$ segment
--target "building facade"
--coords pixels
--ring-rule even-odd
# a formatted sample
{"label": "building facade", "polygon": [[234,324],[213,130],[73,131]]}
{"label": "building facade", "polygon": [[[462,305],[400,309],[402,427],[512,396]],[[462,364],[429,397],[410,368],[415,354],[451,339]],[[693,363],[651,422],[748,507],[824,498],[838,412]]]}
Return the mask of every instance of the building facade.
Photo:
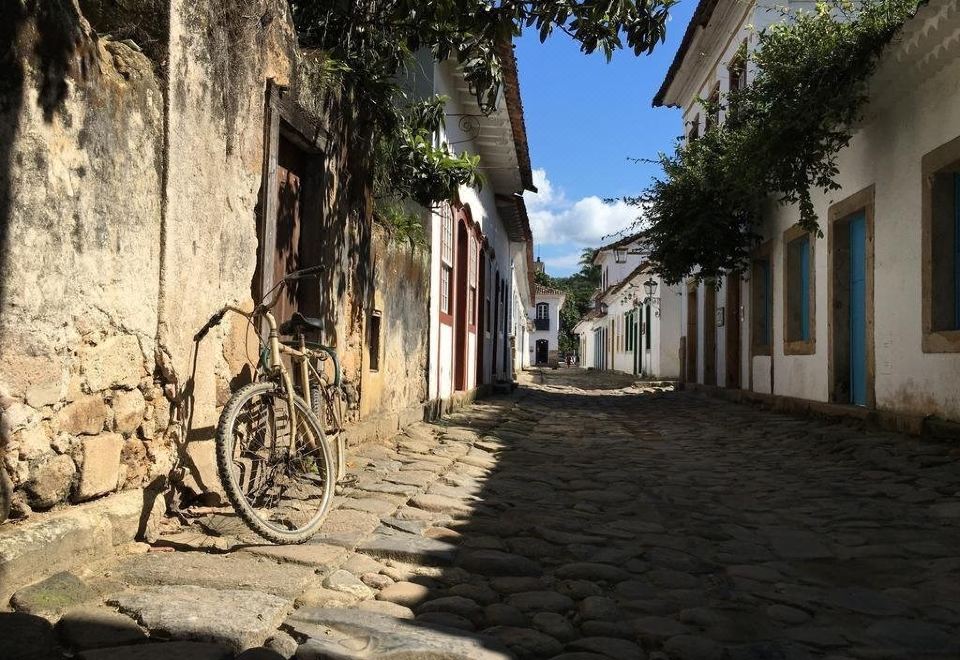
{"label": "building facade", "polygon": [[563,292],[535,282],[533,306],[528,310],[533,323],[533,330],[530,334],[528,348],[529,358],[529,365],[557,367],[560,361],[559,350],[559,337],[560,311],[567,297]]}
{"label": "building facade", "polygon": [[678,287],[667,286],[645,260],[637,236],[631,236],[598,249],[593,262],[601,271],[601,287],[594,296],[594,309],[582,318],[574,328],[580,347],[580,367],[616,371],[654,379],[677,379],[680,367],[680,291]]}
{"label": "building facade", "polygon": [[[870,83],[869,106],[850,143],[838,156],[840,190],[813,195],[823,237],[799,230],[797,207],[771,204],[761,227],[762,239],[748,273],[728,274],[719,282],[683,286],[684,377],[688,383],[745,390],[789,401],[839,404],[908,430],[921,431],[928,419],[960,420],[960,209],[960,46],[955,39],[960,23],[956,0],[936,0],[922,5],[886,50]],[[711,2],[701,2],[654,104],[683,108],[685,135],[695,138],[707,120],[698,99],[725,94],[735,85],[748,84],[753,71],[743,67],[737,51],[754,46],[755,29],[781,17],[765,3]]]}
{"label": "building facade", "polygon": [[457,202],[439,208],[431,218],[431,262],[429,398],[441,410],[473,397],[488,387],[513,384],[515,372],[522,367],[527,325],[526,310],[531,301],[532,237],[522,194],[523,190],[534,190],[513,49],[510,45],[501,50],[506,82],[495,111],[484,116],[456,64],[448,62],[433,65],[432,92],[448,97],[446,126],[438,139],[479,156],[486,184],[480,189],[462,187]]}

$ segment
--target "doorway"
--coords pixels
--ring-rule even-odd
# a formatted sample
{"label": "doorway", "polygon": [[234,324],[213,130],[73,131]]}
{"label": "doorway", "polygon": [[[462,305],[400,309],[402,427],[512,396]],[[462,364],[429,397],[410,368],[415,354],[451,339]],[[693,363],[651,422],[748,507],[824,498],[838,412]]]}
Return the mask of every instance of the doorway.
{"label": "doorway", "polygon": [[454,327],[455,333],[454,378],[455,390],[464,392],[467,388],[468,307],[467,293],[468,283],[468,257],[469,241],[467,228],[463,220],[458,218],[456,223],[457,235],[455,263],[455,295],[456,313]]}
{"label": "doorway", "polygon": [[697,335],[698,317],[698,292],[696,283],[693,283],[688,286],[687,299],[687,338],[686,347],[687,351],[686,360],[686,382],[693,383],[697,383],[697,349],[698,339]]}
{"label": "doorway", "polygon": [[872,249],[873,207],[873,191],[872,187],[836,205],[831,210],[830,243],[830,298],[832,305],[830,341],[831,401],[865,407],[873,407],[874,401],[872,318],[873,258]]}
{"label": "doorway", "polygon": [[724,316],[725,330],[725,387],[732,389],[739,389],[741,381],[740,351],[741,343],[740,297],[741,280],[739,272],[733,272],[726,277],[726,292]]}
{"label": "doorway", "polygon": [[716,304],[717,294],[716,285],[709,281],[704,284],[704,356],[704,385],[717,386],[716,359],[717,349],[716,334]]}
{"label": "doorway", "polygon": [[536,341],[535,348],[535,361],[537,365],[547,364],[549,353],[549,340],[541,339]]}

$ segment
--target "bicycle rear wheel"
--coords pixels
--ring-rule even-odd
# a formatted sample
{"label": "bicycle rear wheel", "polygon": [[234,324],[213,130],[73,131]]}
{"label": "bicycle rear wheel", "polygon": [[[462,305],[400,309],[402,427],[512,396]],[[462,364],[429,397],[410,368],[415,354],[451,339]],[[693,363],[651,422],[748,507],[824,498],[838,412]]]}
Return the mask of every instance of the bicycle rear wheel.
{"label": "bicycle rear wheel", "polygon": [[296,424],[292,424],[286,392],[276,382],[262,382],[248,385],[237,391],[228,402],[220,418],[216,437],[218,472],[226,494],[238,514],[251,529],[264,538],[278,544],[302,543],[317,532],[330,506],[335,486],[334,462],[322,428],[316,417],[300,397],[293,396]]}

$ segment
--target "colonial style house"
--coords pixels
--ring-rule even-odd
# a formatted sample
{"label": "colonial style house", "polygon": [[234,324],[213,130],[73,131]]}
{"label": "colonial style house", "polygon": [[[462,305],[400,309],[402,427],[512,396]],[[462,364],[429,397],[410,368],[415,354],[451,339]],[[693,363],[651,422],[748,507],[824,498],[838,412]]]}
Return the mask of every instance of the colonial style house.
{"label": "colonial style house", "polygon": [[[531,364],[544,366],[557,367],[559,363],[559,337],[560,311],[566,299],[566,294],[561,291],[535,282],[534,289],[534,306],[528,310],[533,320],[534,329],[529,335],[529,359]],[[537,270],[542,269],[542,262],[537,260]]]}
{"label": "colonial style house", "polygon": [[432,91],[447,97],[446,126],[439,139],[480,157],[484,183],[481,189],[462,187],[457,202],[443,206],[433,214],[431,226],[431,272],[429,397],[442,410],[459,401],[469,400],[483,388],[513,383],[516,370],[521,369],[527,330],[526,309],[531,305],[532,263],[532,236],[522,194],[526,190],[534,190],[514,53],[510,45],[500,51],[504,74],[504,87],[493,113],[484,114],[455,63],[447,62],[433,65]]}
{"label": "colonial style house", "polygon": [[[916,433],[938,427],[937,419],[960,420],[960,116],[960,43],[956,38],[960,25],[957,0],[932,0],[922,5],[887,49],[871,81],[868,110],[849,145],[839,155],[839,190],[813,196],[823,234],[822,238],[799,229],[797,207],[772,204],[761,228],[763,238],[748,273],[730,274],[717,283],[686,285],[683,289],[684,376],[688,383],[715,388],[742,389],[751,396],[801,410],[813,408],[866,417]],[[701,0],[653,105],[683,108],[685,135],[696,135],[708,120],[698,99],[725,94],[736,85],[749,84],[752,73],[737,55],[742,47],[754,47],[756,30],[781,16],[761,3]]]}
{"label": "colonial style house", "polygon": [[679,352],[680,292],[678,287],[667,286],[653,270],[641,251],[638,236],[632,235],[597,250],[593,263],[601,268],[601,287],[594,297],[595,307],[573,328],[579,339],[580,367],[618,371],[648,378],[675,379],[679,376],[680,364]]}

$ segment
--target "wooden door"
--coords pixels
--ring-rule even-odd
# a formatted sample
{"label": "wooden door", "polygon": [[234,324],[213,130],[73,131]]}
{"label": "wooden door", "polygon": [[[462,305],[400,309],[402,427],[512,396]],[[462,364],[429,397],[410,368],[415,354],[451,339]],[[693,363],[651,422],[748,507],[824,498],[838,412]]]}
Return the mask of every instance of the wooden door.
{"label": "wooden door", "polygon": [[726,328],[725,339],[725,363],[726,375],[725,384],[727,388],[737,389],[741,388],[741,321],[740,317],[741,281],[740,274],[736,272],[729,275],[726,281],[725,324]]}
{"label": "wooden door", "polygon": [[454,331],[455,335],[454,348],[454,382],[456,391],[465,391],[468,371],[467,359],[468,309],[467,289],[468,285],[468,256],[469,242],[466,225],[461,221],[456,222],[457,233],[454,278],[455,284],[455,314]]}
{"label": "wooden door", "polygon": [[[306,176],[306,158],[304,153],[288,140],[281,136],[279,142],[277,165],[277,199],[276,240],[273,261],[273,283],[279,282],[289,273],[301,267],[301,248],[303,183]],[[298,310],[298,282],[293,282],[287,289],[273,312],[279,324],[288,319]]]}
{"label": "wooden door", "polygon": [[697,356],[698,337],[697,333],[698,319],[698,294],[696,285],[691,285],[688,290],[687,301],[687,339],[686,346],[687,350],[686,361],[686,382],[691,383],[698,383],[697,372],[698,363]]}
{"label": "wooden door", "polygon": [[704,369],[704,383],[711,386],[717,386],[716,359],[717,352],[716,331],[716,286],[711,282],[707,282],[704,287],[704,347],[703,351]]}

